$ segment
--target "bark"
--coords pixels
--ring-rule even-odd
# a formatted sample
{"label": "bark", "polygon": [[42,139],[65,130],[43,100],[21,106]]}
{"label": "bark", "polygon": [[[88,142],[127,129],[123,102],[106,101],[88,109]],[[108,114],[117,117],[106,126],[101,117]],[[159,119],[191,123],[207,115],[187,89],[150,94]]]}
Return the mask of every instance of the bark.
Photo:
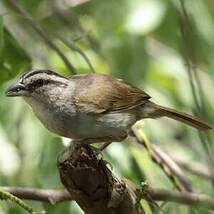
{"label": "bark", "polygon": [[61,180],[66,189],[69,191],[72,197],[86,214],[113,214],[115,213],[120,214],[124,214],[143,213],[143,210],[137,206],[136,207],[137,196],[136,192],[131,188],[123,181],[118,180],[107,167],[107,163],[102,159],[95,149],[87,145],[73,144],[72,143],[71,147],[62,153],[60,155],[58,159],[58,167],[60,175]]}

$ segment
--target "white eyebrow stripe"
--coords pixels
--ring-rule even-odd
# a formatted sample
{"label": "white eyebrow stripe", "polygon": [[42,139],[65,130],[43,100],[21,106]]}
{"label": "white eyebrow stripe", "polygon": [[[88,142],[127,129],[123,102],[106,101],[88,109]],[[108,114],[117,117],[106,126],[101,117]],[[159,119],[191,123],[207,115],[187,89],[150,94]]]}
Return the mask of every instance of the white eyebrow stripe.
{"label": "white eyebrow stripe", "polygon": [[20,78],[25,79],[38,74],[45,73],[48,75],[57,76],[55,77],[67,78],[63,76],[50,70],[32,70],[34,71],[30,71],[24,74],[22,74],[24,75]]}

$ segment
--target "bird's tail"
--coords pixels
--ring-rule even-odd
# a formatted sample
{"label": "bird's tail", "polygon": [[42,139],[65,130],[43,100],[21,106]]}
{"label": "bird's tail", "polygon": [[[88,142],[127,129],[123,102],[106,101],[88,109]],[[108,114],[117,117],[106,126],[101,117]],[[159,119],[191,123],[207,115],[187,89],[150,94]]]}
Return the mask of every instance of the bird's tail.
{"label": "bird's tail", "polygon": [[[149,117],[155,118],[160,117],[168,117],[173,119],[179,121],[196,128],[200,130],[207,130],[212,128],[211,126],[204,122],[200,119],[194,116],[192,116],[186,113],[176,111],[176,110],[166,107],[156,104],[150,101],[145,104],[147,109],[150,109],[148,118]],[[153,109],[152,111],[150,110]]]}

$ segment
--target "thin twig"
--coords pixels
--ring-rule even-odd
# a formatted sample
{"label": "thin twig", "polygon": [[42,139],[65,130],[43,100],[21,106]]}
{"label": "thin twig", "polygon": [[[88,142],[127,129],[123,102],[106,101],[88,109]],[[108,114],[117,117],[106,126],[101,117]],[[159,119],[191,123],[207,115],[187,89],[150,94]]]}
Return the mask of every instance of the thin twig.
{"label": "thin twig", "polygon": [[[198,114],[199,114],[205,117],[204,112],[206,112],[205,102],[204,98],[205,96],[197,73],[196,66],[194,66],[192,51],[191,42],[191,27],[189,23],[189,19],[188,14],[186,10],[185,5],[183,0],[178,0],[179,4],[180,4],[180,8],[176,8],[181,34],[183,47],[183,59],[186,65],[186,69],[188,76],[194,101],[196,105],[196,109]],[[212,144],[212,141],[209,135],[209,133],[205,133],[205,138],[200,131],[198,131],[199,137],[204,148],[207,154],[211,167],[210,168],[212,174],[214,170],[213,168],[214,166],[214,159],[212,154],[214,151]],[[200,95],[198,98],[196,90],[197,89],[194,83],[194,77],[198,86]]]}
{"label": "thin twig", "polygon": [[[34,210],[34,209],[28,205],[21,199],[19,197],[15,196],[7,191],[5,191],[1,189],[0,190],[0,199],[7,200],[9,200],[15,203],[21,207],[29,213],[33,214],[37,212],[35,211]],[[42,212],[38,212],[40,213],[44,213],[43,210]]]}
{"label": "thin twig", "polygon": [[[153,200],[158,201],[168,201],[175,202],[188,205],[206,206],[214,209],[214,199],[209,196],[204,194],[200,194],[184,192],[174,192],[176,191],[171,192],[163,189],[148,187],[148,189],[147,193]],[[39,201],[47,202],[53,204],[65,201],[69,201],[73,200],[73,198],[66,190],[62,190],[40,189],[35,188],[17,187],[0,187],[2,189],[9,192],[14,195],[22,199],[32,200]]]}
{"label": "thin twig", "polygon": [[159,147],[156,145],[153,144],[151,145],[152,149],[157,156],[161,159],[168,168],[170,168],[171,172],[178,178],[179,178],[179,181],[182,182],[183,186],[185,186],[186,190],[190,191],[188,192],[193,192],[193,188],[191,184],[191,183],[187,177],[176,162],[166,153]]}
{"label": "thin twig", "polygon": [[19,198],[29,200],[41,201],[46,202],[53,204],[64,201],[68,201],[73,200],[71,195],[70,195],[68,191],[64,190],[58,190],[42,189],[36,188],[18,187],[2,187],[0,188],[14,195]]}
{"label": "thin twig", "polygon": [[[170,171],[168,168],[168,167],[165,166],[160,159],[160,158],[155,155],[154,154],[153,152],[149,152],[150,155],[153,162],[159,166],[163,171],[163,173],[167,176],[174,186],[174,187],[180,191],[182,191],[184,188],[179,184],[181,183],[178,183],[175,177]],[[134,137],[136,141],[136,146],[142,146],[147,149],[142,143],[139,138],[134,136]]]}
{"label": "thin twig", "polygon": [[84,37],[92,49],[97,53],[103,58],[104,58],[104,56],[100,50],[100,45],[98,41],[87,31],[89,30],[85,30],[80,21],[74,10],[71,10],[71,8],[68,10],[62,10],[57,4],[56,6],[56,1],[50,0],[49,1],[49,5],[60,18],[62,18],[65,23],[66,24],[67,24],[69,28],[72,28],[74,24],[76,29],[77,28],[81,35],[85,35]]}
{"label": "thin twig", "polygon": [[211,197],[204,194],[200,194],[185,192],[174,192],[176,191],[171,192],[163,189],[148,187],[148,193],[151,197],[153,200],[160,201],[168,201],[180,203],[188,205],[205,206],[209,207],[213,209],[214,209],[214,199]]}
{"label": "thin twig", "polygon": [[189,43],[191,42],[187,31],[186,28],[184,21],[184,18],[187,22],[187,15],[185,10],[184,9],[184,5],[182,0],[179,0],[181,7],[182,13],[178,8],[177,10],[179,25],[182,38],[183,41],[182,42],[184,43],[182,47],[183,49],[183,58],[187,69],[186,70],[188,74],[189,81],[191,88],[191,90],[193,95],[194,103],[195,101],[197,111],[200,113],[201,105],[201,104],[198,98],[196,90],[196,87],[194,83],[194,73],[192,69],[192,59],[193,57],[190,51],[192,50],[189,47]]}
{"label": "thin twig", "polygon": [[51,40],[47,34],[40,26],[32,17],[18,2],[19,1],[13,0],[8,0],[8,1],[16,10],[19,13],[28,20],[28,21],[31,26],[41,37],[52,49],[56,51],[56,52],[63,61],[68,68],[71,72],[72,74],[76,74],[77,73],[75,68],[70,62],[68,59],[56,44]]}
{"label": "thin twig", "polygon": [[[193,192],[193,189],[191,184],[187,177],[184,174],[178,165],[166,154],[159,148],[157,146],[151,145],[151,151],[150,153],[152,160],[162,168],[164,172],[167,176],[172,182],[178,190],[182,191],[186,191]],[[145,147],[145,146],[138,133],[138,132],[137,128],[133,126],[132,128],[133,136],[138,144]],[[176,177],[179,181],[179,184],[176,179]]]}
{"label": "thin twig", "polygon": [[204,178],[209,180],[213,180],[214,182],[214,173],[211,172],[208,167],[200,163],[190,162],[185,161],[180,159],[176,157],[171,157],[179,166],[188,171],[189,171],[194,174],[198,176],[200,176]]}
{"label": "thin twig", "polygon": [[88,65],[90,69],[93,73],[97,73],[96,72],[94,68],[86,54],[80,49],[82,48],[80,48],[72,42],[70,42],[64,38],[60,35],[57,35],[61,42],[73,51],[77,52],[81,55]]}

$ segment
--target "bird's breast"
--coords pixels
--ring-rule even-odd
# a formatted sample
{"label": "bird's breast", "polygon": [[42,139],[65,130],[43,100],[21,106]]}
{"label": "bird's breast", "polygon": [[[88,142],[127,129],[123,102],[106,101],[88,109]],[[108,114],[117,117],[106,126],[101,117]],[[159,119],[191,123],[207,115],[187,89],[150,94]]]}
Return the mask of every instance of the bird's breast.
{"label": "bird's breast", "polygon": [[74,139],[94,139],[94,142],[96,142],[100,139],[111,139],[117,141],[124,139],[128,130],[136,121],[136,115],[132,112],[123,112],[100,114],[89,114],[82,112],[76,111],[76,107],[74,105],[66,103],[60,103],[52,105],[40,102],[32,101],[28,101],[36,115],[46,128],[55,133],[62,136]]}

